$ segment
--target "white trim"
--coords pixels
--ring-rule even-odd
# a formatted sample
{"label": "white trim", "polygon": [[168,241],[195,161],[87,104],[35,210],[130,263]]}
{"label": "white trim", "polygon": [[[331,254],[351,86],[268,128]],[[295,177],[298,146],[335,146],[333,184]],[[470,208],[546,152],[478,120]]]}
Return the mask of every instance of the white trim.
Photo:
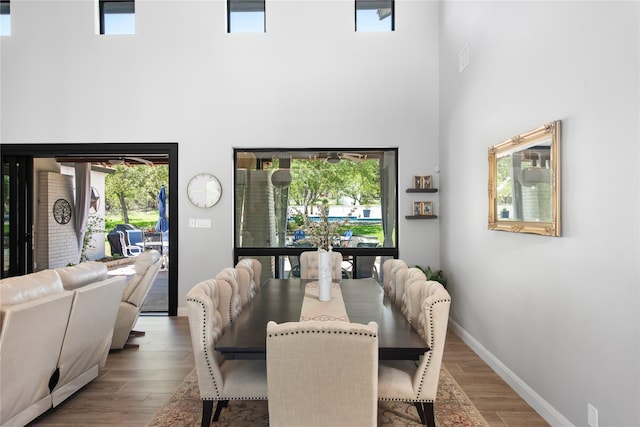
{"label": "white trim", "polygon": [[188,307],[184,306],[185,307],[178,307],[177,314],[177,316],[182,317],[188,317]]}
{"label": "white trim", "polygon": [[449,322],[450,329],[483,360],[523,399],[546,421],[553,426],[576,427],[550,404],[539,395],[512,371],[489,351],[478,341],[450,317]]}

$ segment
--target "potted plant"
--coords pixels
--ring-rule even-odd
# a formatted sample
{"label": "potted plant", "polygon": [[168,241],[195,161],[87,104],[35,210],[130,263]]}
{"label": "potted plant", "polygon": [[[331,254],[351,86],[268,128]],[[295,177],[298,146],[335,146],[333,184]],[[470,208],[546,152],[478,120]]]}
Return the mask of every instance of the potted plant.
{"label": "potted plant", "polygon": [[428,265],[426,268],[422,267],[423,266],[416,265],[416,268],[418,268],[424,272],[427,280],[436,281],[440,283],[446,288],[447,281],[443,274],[442,270],[433,271]]}

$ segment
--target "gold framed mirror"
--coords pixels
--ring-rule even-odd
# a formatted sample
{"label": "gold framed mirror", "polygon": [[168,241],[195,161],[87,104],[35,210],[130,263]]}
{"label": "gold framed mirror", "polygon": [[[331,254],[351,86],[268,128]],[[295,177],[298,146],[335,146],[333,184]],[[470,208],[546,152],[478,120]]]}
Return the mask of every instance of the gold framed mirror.
{"label": "gold framed mirror", "polygon": [[539,234],[550,236],[560,236],[560,121],[554,121],[531,131],[514,137],[488,149],[489,174],[488,191],[489,201],[488,228],[492,230]]}

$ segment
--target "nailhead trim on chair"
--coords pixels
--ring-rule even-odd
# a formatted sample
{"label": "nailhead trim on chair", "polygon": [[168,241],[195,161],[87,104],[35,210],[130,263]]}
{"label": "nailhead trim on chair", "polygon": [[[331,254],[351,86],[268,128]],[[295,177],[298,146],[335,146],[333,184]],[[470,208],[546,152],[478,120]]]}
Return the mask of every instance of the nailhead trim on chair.
{"label": "nailhead trim on chair", "polygon": [[[450,302],[450,299],[442,299],[434,301],[428,308],[430,321],[430,341],[428,344],[431,349],[433,349],[434,343],[433,344],[434,336],[433,306],[436,304],[446,302]],[[419,386],[416,395],[420,396],[424,383],[424,379],[430,363],[432,355],[432,351],[430,350],[426,356],[428,358],[420,380]],[[423,310],[426,308],[424,306]]]}
{"label": "nailhead trim on chair", "polygon": [[[204,355],[211,377],[218,398],[220,394],[220,390],[213,374],[211,367],[210,355],[207,349],[206,340],[206,327],[203,327],[202,334],[202,346],[204,350]],[[196,299],[191,298],[187,298],[187,301],[195,302],[201,305],[203,313],[204,320],[203,324],[206,325],[207,323],[205,304],[201,301]],[[213,398],[201,398],[204,400],[217,400],[219,399]]]}
{"label": "nailhead trim on chair", "polygon": [[277,333],[271,333],[267,336],[272,337],[285,336],[297,334],[302,333],[327,333],[351,335],[356,335],[373,337],[377,337],[377,334],[372,333],[358,332],[349,331],[329,330],[300,330],[300,331]]}

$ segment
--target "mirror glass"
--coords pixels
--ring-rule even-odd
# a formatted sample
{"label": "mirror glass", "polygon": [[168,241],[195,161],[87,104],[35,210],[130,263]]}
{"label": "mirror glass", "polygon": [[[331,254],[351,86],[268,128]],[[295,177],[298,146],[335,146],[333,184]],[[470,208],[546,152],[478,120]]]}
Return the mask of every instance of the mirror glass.
{"label": "mirror glass", "polygon": [[560,236],[559,207],[559,140],[560,122],[556,121],[512,138],[489,149],[489,229],[540,234],[555,236]]}

